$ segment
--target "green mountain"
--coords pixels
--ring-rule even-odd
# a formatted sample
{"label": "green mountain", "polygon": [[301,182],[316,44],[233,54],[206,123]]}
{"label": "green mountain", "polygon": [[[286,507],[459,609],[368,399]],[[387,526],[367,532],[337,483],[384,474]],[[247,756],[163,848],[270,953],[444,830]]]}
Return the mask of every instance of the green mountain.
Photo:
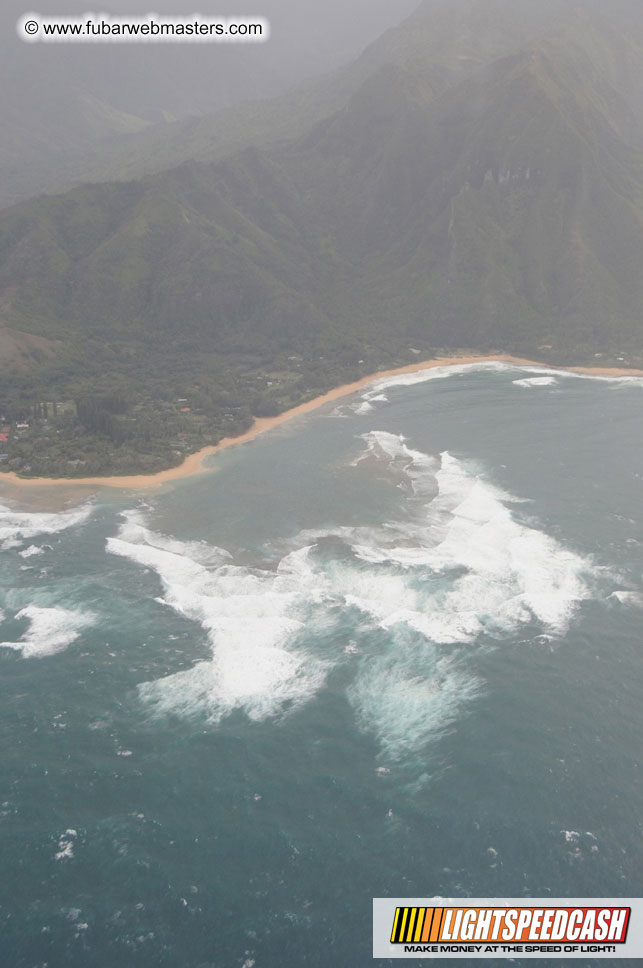
{"label": "green mountain", "polygon": [[[446,5],[431,1],[382,43],[397,56],[367,73],[340,108],[292,140],[264,148],[250,147],[216,164],[189,163],[137,181],[89,186],[17,206],[0,215],[0,282],[5,326],[49,341],[50,353],[35,352],[32,368],[7,375],[4,409],[12,414],[29,407],[42,419],[42,401],[73,401],[90,435],[110,442],[92,453],[82,470],[140,465],[136,449],[150,452],[146,467],[179,458],[181,450],[245,425],[253,414],[275,412],[344,380],[435,346],[509,350],[532,355],[547,344],[557,359],[582,359],[619,350],[640,358],[643,245],[643,14],[631,4],[616,4],[605,20],[600,4],[553,2],[535,6],[528,0],[464,0]],[[49,445],[28,466],[64,472],[65,448]],[[445,19],[422,57],[421,25],[439,8]],[[190,400],[189,416],[177,417],[176,401]]]}

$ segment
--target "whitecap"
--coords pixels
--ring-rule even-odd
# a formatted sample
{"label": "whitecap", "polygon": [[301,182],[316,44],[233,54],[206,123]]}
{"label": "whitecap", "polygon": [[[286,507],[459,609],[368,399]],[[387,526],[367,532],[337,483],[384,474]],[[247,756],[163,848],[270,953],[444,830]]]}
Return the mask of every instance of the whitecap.
{"label": "whitecap", "polygon": [[362,416],[367,415],[373,412],[374,408],[368,401],[364,401],[355,407],[355,414]]}
{"label": "whitecap", "polygon": [[14,618],[19,619],[29,619],[29,627],[18,642],[0,642],[0,647],[6,647],[21,652],[24,658],[39,658],[52,655],[64,650],[77,639],[83,630],[94,623],[94,616],[89,613],[80,612],[58,607],[50,607],[46,608],[30,605],[19,611]]}
{"label": "whitecap", "polygon": [[184,671],[139,686],[140,696],[160,713],[192,714],[203,711],[215,722],[239,707],[252,719],[258,720],[275,715],[310,698],[322,686],[326,673],[325,664],[295,646],[307,609],[322,590],[308,559],[308,548],[301,548],[283,558],[276,570],[253,569],[228,564],[229,554],[221,549],[204,550],[203,546],[168,538],[144,527],[141,512],[127,512],[118,536],[107,539],[107,551],[155,570],[164,587],[163,603],[185,617],[199,623],[209,638],[212,657]]}
{"label": "whitecap", "polygon": [[366,398],[371,399],[370,394],[379,393],[393,387],[408,387],[436,380],[466,375],[470,373],[485,372],[511,373],[513,372],[532,373],[539,377],[551,377],[583,380],[587,379],[623,387],[630,386],[643,387],[643,378],[639,375],[618,375],[614,376],[574,371],[543,366],[519,364],[497,360],[485,360],[466,364],[446,364],[406,373],[377,378],[370,383]]}
{"label": "whitecap", "polygon": [[351,409],[358,415],[367,415],[375,411],[375,404],[388,402],[388,398],[386,394],[382,393],[377,386],[373,389],[368,389],[360,395],[360,402],[352,405]]}
{"label": "whitecap", "polygon": [[[414,506],[415,513],[410,522],[392,522],[379,529],[344,529],[339,532],[364,562],[403,568],[401,573],[370,571],[350,578],[353,590],[348,601],[375,616],[386,628],[402,620],[434,642],[473,642],[483,630],[492,634],[512,631],[532,618],[543,624],[547,632],[563,635],[578,604],[592,595],[587,579],[595,570],[592,561],[569,550],[545,532],[518,522],[511,508],[519,501],[488,482],[447,451],[442,454],[439,462],[409,447],[402,437],[375,431],[364,436],[369,454],[378,456],[403,473],[410,482],[413,495],[420,499]],[[408,574],[422,576],[422,586],[413,585]],[[432,493],[436,495],[425,503],[424,498]]]}
{"label": "whitecap", "polygon": [[573,371],[562,369],[548,369],[536,366],[521,366],[517,368],[524,372],[545,375],[551,375],[568,379],[581,380],[589,380],[613,385],[617,387],[643,387],[643,378],[639,375],[606,375],[597,373],[577,371]]}
{"label": "whitecap", "polygon": [[564,634],[579,604],[592,596],[590,581],[599,575],[591,560],[572,551],[541,529],[523,523],[515,516],[522,501],[485,480],[475,467],[446,452],[436,458],[412,448],[404,437],[375,430],[362,436],[366,450],[352,465],[374,459],[391,474],[392,480],[406,482],[405,518],[376,527],[345,527],[302,532],[294,539],[307,545],[334,538],[350,548],[354,557],[335,553],[332,544],[324,543],[325,595],[359,611],[388,635],[388,648],[373,657],[362,645],[357,677],[347,691],[361,727],[377,735],[383,748],[391,758],[422,745],[453,723],[466,705],[478,696],[482,686],[468,669],[465,659],[443,651],[443,647],[472,646],[480,641],[501,640],[525,625],[538,623],[547,639]]}
{"label": "whitecap", "polygon": [[[371,460],[406,493],[400,517],[377,527],[338,527],[300,532],[290,545],[290,552],[262,569],[236,565],[225,550],[199,542],[183,542],[151,530],[142,511],[127,512],[117,535],[107,540],[107,551],[155,572],[163,589],[156,599],[202,628],[211,653],[188,669],[139,685],[140,698],[158,714],[202,715],[214,723],[238,709],[256,721],[283,714],[311,700],[324,685],[330,670],[342,664],[348,681],[346,692],[359,727],[376,735],[384,754],[395,760],[444,732],[484,688],[469,666],[469,651],[476,643],[497,643],[522,626],[537,625],[539,635],[562,636],[580,603],[591,596],[590,579],[597,580],[593,561],[567,548],[540,528],[518,519],[519,499],[488,482],[475,466],[447,452],[434,456],[413,448],[404,437],[376,430],[362,436],[363,451],[355,465]],[[346,644],[346,609],[352,610],[350,643]]]}
{"label": "whitecap", "polygon": [[19,555],[24,558],[27,558],[40,555],[44,553],[42,548],[34,545],[31,545],[24,550],[19,552]]}
{"label": "whitecap", "polygon": [[226,550],[201,540],[181,541],[163,534],[149,530],[146,526],[145,512],[143,508],[139,508],[122,513],[123,522],[119,532],[119,537],[131,543],[144,545],[181,556],[188,555],[190,559],[203,565],[219,564],[227,560],[231,560],[231,555]]}
{"label": "whitecap", "polygon": [[370,392],[380,393],[392,387],[408,387],[435,380],[444,379],[456,376],[465,375],[471,372],[483,371],[502,372],[520,368],[513,364],[509,364],[502,361],[491,360],[465,364],[446,364],[410,372],[375,379],[368,387],[372,388]]}
{"label": "whitecap", "polygon": [[313,659],[282,648],[245,648],[235,649],[218,647],[214,651],[212,660],[200,662],[192,668],[158,680],[141,684],[139,691],[141,698],[153,708],[157,714],[191,716],[204,713],[211,722],[216,723],[236,709],[242,709],[251,720],[259,721],[282,714],[287,709],[291,711],[312,697],[325,682],[325,669]]}
{"label": "whitecap", "polygon": [[558,382],[556,378],[552,376],[542,376],[538,377],[526,378],[512,381],[513,385],[527,388],[557,385]]}
{"label": "whitecap", "polygon": [[[57,850],[55,854],[55,860],[59,861],[72,859],[74,855],[75,842],[78,836],[76,829],[69,828],[59,837],[57,845]],[[80,913],[78,909],[71,909],[69,916],[71,920],[76,920]]]}
{"label": "whitecap", "polygon": [[615,590],[609,597],[617,600],[621,604],[641,608],[643,607],[643,594],[634,591],[624,590]]}
{"label": "whitecap", "polygon": [[20,545],[24,540],[33,538],[41,534],[54,534],[83,523],[89,518],[93,510],[93,505],[89,502],[66,511],[52,513],[16,511],[0,504],[0,548],[4,550]]}
{"label": "whitecap", "polygon": [[361,439],[366,442],[367,448],[364,454],[357,458],[354,464],[356,466],[369,456],[387,462],[390,470],[394,472],[409,484],[414,494],[419,497],[425,497],[435,493],[434,473],[439,465],[434,457],[409,447],[404,436],[375,430],[362,435]]}
{"label": "whitecap", "polygon": [[425,647],[404,648],[398,639],[397,647],[363,662],[361,671],[348,690],[348,697],[354,708],[358,724],[364,731],[376,733],[383,753],[391,760],[397,760],[422,747],[442,733],[461,715],[464,706],[479,695],[481,683],[452,657],[441,655],[436,649],[430,662]]}

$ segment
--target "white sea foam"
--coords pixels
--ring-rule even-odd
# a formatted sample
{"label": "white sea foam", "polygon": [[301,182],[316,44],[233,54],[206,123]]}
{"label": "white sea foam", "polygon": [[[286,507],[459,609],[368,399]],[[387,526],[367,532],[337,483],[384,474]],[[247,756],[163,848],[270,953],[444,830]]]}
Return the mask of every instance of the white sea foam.
{"label": "white sea foam", "polygon": [[193,559],[194,543],[173,541],[144,527],[140,512],[128,512],[117,537],[108,539],[107,551],[154,569],[164,586],[164,602],[185,617],[198,622],[207,633],[212,649],[212,658],[184,671],[140,687],[141,696],[162,712],[192,713],[203,709],[215,721],[239,707],[255,720],[278,714],[285,707],[300,703],[315,693],[325,678],[324,664],[296,648],[294,640],[302,628],[302,618],[317,594],[318,585],[307,559],[307,549],[303,548],[285,558],[276,570],[251,569],[227,564],[202,564],[204,556],[214,563],[230,556],[216,548],[205,554],[202,546],[197,549],[201,562]]}
{"label": "white sea foam", "polygon": [[616,590],[608,597],[616,599],[620,604],[641,608],[643,607],[643,594],[634,591],[626,590]]}
{"label": "white sea foam", "polygon": [[52,655],[62,651],[70,644],[78,638],[82,630],[94,624],[94,615],[58,607],[46,607],[28,606],[17,613],[15,619],[29,619],[29,627],[18,642],[0,642],[0,647],[6,647],[22,652],[23,658],[39,658]]}
{"label": "white sea foam", "polygon": [[374,380],[368,387],[368,394],[381,393],[390,388],[400,386],[407,387],[439,379],[444,379],[479,371],[494,371],[501,372],[518,368],[514,365],[505,363],[501,361],[481,361],[476,363],[445,365],[437,366],[426,369],[384,377]]}
{"label": "white sea foam", "polygon": [[361,416],[367,415],[373,412],[374,408],[371,403],[365,400],[355,407],[355,413]]}
{"label": "white sea foam", "polygon": [[[463,364],[443,365],[421,370],[376,379],[369,384],[362,398],[370,402],[377,399],[377,395],[390,388],[412,386],[436,380],[460,376],[476,372],[488,372],[511,373],[517,372],[535,374],[538,380],[549,377],[554,378],[585,379],[603,382],[617,386],[634,386],[643,387],[643,377],[634,375],[611,376],[534,366],[517,364],[494,360]],[[546,385],[537,383],[524,384],[519,380],[517,385]]]}
{"label": "white sea foam", "polygon": [[354,556],[334,555],[324,563],[325,593],[333,601],[361,611],[366,618],[388,634],[389,648],[373,656],[361,645],[357,676],[348,692],[361,726],[376,733],[386,754],[395,758],[410,748],[416,748],[449,725],[482,688],[454,646],[471,647],[484,635],[486,642],[503,639],[526,624],[540,625],[540,639],[564,634],[580,602],[592,596],[590,582],[599,576],[591,561],[571,551],[544,532],[515,518],[521,501],[484,480],[476,470],[447,452],[437,459],[412,448],[403,437],[376,430],[363,436],[367,450],[355,463],[373,459],[390,474],[393,483],[406,482],[405,516],[378,527],[346,527],[303,532],[295,540],[332,550],[332,537],[349,546]]}
{"label": "white sea foam", "polygon": [[119,532],[119,537],[131,543],[181,556],[188,556],[190,560],[206,566],[220,564],[232,558],[226,550],[203,541],[182,541],[147,529],[145,521],[145,512],[142,508],[126,512],[122,515],[124,522]]}
{"label": "white sea foam", "polygon": [[[55,854],[55,860],[59,861],[72,859],[74,856],[74,847],[78,835],[76,830],[69,828],[59,837],[57,845],[57,850]],[[72,916],[75,910],[69,913],[74,921],[80,913],[79,910],[74,917]]]}
{"label": "white sea foam", "polygon": [[24,558],[27,558],[40,555],[44,553],[43,549],[35,545],[31,545],[24,550],[19,552],[19,555]]}
{"label": "white sea foam", "polygon": [[16,511],[4,506],[0,505],[0,549],[4,550],[18,546],[26,540],[42,534],[54,534],[85,522],[93,512],[93,505],[89,502],[72,509],[56,513],[49,513]]}
{"label": "white sea foam", "polygon": [[633,387],[643,387],[643,378],[639,375],[625,375],[613,376],[587,372],[579,372],[567,370],[551,369],[535,366],[520,366],[518,367],[512,367],[519,369],[523,372],[541,375],[551,375],[555,377],[562,377],[570,379],[595,381],[622,387],[632,386]]}
{"label": "white sea foam", "polygon": [[521,379],[512,381],[514,385],[526,388],[557,385],[558,382],[556,378],[552,376],[543,376],[539,377],[534,377]]}
{"label": "white sea foam", "polygon": [[375,411],[375,404],[388,402],[388,397],[376,387],[367,390],[361,394],[361,401],[350,406],[354,413],[361,416],[369,415]]}
{"label": "white sea foam", "polygon": [[437,650],[419,646],[404,649],[403,640],[397,639],[392,647],[383,654],[363,661],[361,670],[348,691],[348,696],[355,710],[357,720],[362,729],[376,734],[384,753],[391,759],[398,759],[412,750],[417,750],[456,721],[465,705],[480,693],[480,684],[473,675],[452,656],[440,655]]}
{"label": "white sea foam", "polygon": [[[462,462],[448,453],[442,453],[440,470],[433,472],[434,463],[427,456],[409,448],[401,437],[378,432],[364,436],[370,453],[378,453],[392,463],[402,457],[415,494],[421,495],[437,485],[437,495],[413,518],[412,526],[391,524],[377,532],[353,529],[353,548],[359,557],[372,564],[395,564],[406,569],[422,567],[423,592],[408,585],[393,592],[399,608],[385,620],[389,626],[404,611],[406,622],[435,642],[473,641],[484,629],[490,633],[513,630],[524,622],[535,618],[549,630],[562,635],[578,603],[592,595],[586,580],[593,567],[590,561],[564,548],[546,533],[517,522],[510,507],[516,500],[468,470]],[[361,597],[363,607],[382,621],[382,608],[388,597],[379,587],[371,595]],[[453,576],[450,582],[432,588],[430,578]],[[381,574],[373,579],[381,585]],[[395,536],[405,541],[396,545]],[[408,542],[412,533],[414,544]]]}
{"label": "white sea foam", "polygon": [[[329,669],[342,663],[351,679],[346,691],[360,726],[376,735],[386,756],[395,760],[450,726],[483,687],[469,668],[469,652],[474,643],[500,641],[526,624],[535,625],[534,636],[563,634],[580,602],[591,596],[592,562],[563,546],[543,530],[524,523],[516,516],[520,501],[486,481],[472,466],[446,452],[436,458],[413,448],[403,437],[377,430],[363,435],[364,451],[360,460],[377,462],[379,476],[387,474],[405,493],[401,515],[379,527],[338,527],[300,533],[292,542],[292,551],[268,569],[236,566],[226,552],[203,543],[182,542],[151,531],[141,511],[125,513],[118,535],[107,542],[108,551],[153,570],[162,582],[162,603],[201,626],[207,636],[212,654],[191,668],[140,686],[140,697],[161,713],[204,714],[215,722],[239,708],[255,721],[276,715],[310,700],[325,682]],[[323,638],[336,621],[343,631],[335,637]],[[346,624],[351,626],[350,648],[346,644]]]}
{"label": "white sea foam", "polygon": [[361,436],[367,445],[367,452],[356,460],[356,465],[370,455],[377,459],[387,461],[390,469],[397,471],[404,481],[408,483],[414,495],[425,498],[435,493],[434,473],[439,464],[434,457],[409,448],[404,437],[381,431],[372,431]]}

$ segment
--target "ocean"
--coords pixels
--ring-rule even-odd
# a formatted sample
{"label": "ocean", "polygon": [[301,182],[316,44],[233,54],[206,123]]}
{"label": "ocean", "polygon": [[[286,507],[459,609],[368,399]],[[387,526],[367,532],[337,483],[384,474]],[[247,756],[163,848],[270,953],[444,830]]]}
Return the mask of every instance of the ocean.
{"label": "ocean", "polygon": [[631,897],[643,895],[641,744],[643,737],[643,378],[595,378],[488,362],[391,377],[210,460],[213,472],[145,493],[110,491],[60,512],[21,511],[4,501],[0,516],[1,823],[2,851],[0,963],[8,968],[359,968],[370,965],[372,897]]}

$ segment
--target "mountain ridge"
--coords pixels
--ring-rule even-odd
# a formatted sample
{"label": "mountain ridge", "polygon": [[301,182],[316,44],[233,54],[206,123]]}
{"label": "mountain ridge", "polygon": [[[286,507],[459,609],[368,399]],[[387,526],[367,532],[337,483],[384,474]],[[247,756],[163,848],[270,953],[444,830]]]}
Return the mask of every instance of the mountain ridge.
{"label": "mountain ridge", "polygon": [[[417,13],[406,23],[412,57],[374,69],[340,107],[291,140],[267,147],[250,146],[216,163],[189,162],[136,181],[83,186],[64,195],[32,200],[0,214],[0,292],[11,292],[2,316],[8,327],[59,342],[55,358],[40,362],[29,379],[16,374],[3,409],[17,413],[33,393],[81,400],[75,410],[91,417],[104,409],[112,456],[138,441],[138,421],[166,462],[179,457],[152,412],[163,395],[182,398],[196,386],[204,417],[193,445],[227,430],[222,417],[243,430],[252,416],[277,412],[351,378],[412,359],[412,351],[463,347],[586,363],[597,354],[627,354],[640,361],[643,245],[643,114],[637,109],[639,84],[643,83],[643,16],[637,12],[630,30],[605,23],[589,0],[578,11],[557,0],[545,6],[566,11],[558,29],[541,30],[526,44],[508,52],[504,39],[482,37],[482,48],[505,51],[471,72],[456,65],[452,80],[442,85],[431,56],[420,70],[415,63]],[[461,10],[483,12],[484,3],[462,0]],[[113,413],[104,402],[115,394],[120,399]],[[428,0],[418,12],[445,5]],[[513,13],[529,6],[516,0]]]}
{"label": "mountain ridge", "polygon": [[[425,0],[400,26],[392,27],[370,44],[354,62],[328,76],[308,81],[290,92],[266,101],[245,101],[217,113],[152,125],[148,117],[136,119],[142,131],[128,136],[103,136],[99,145],[70,155],[58,154],[51,167],[38,172],[28,171],[21,190],[29,194],[45,191],[59,191],[90,181],[129,180],[175,167],[187,160],[215,161],[251,145],[267,145],[301,136],[310,124],[332,115],[379,68],[387,64],[409,65],[426,73],[426,82],[438,92],[500,57],[551,31],[551,18],[554,14],[565,25],[574,23],[583,7],[596,7],[592,0],[576,5],[566,0],[546,0],[537,4],[512,4],[505,0],[460,0],[455,4],[442,0]],[[613,10],[628,4],[628,0],[613,0]]]}

